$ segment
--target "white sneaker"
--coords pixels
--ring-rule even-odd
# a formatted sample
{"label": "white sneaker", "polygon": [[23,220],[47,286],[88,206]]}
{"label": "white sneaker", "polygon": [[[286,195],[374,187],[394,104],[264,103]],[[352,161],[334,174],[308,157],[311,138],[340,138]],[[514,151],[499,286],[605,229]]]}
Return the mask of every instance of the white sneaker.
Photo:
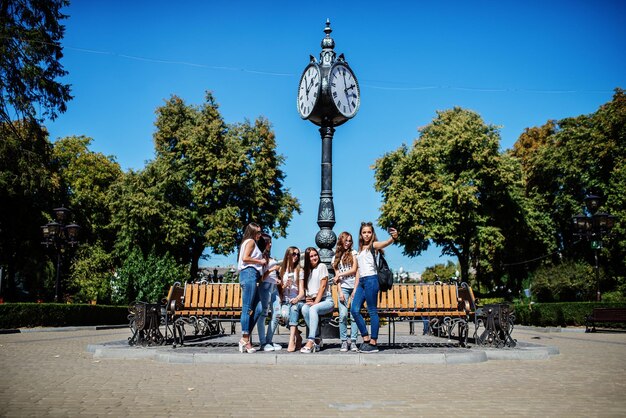
{"label": "white sneaker", "polygon": [[275,349],[275,347],[271,344],[267,344],[263,346],[263,351],[274,351]]}
{"label": "white sneaker", "polygon": [[281,345],[276,343],[272,343],[274,350],[275,351],[279,351],[283,348],[282,347]]}

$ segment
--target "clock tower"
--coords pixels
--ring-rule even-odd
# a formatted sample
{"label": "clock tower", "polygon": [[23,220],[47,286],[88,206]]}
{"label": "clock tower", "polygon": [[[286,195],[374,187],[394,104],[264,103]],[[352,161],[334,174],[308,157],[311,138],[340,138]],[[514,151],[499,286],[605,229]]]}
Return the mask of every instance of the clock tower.
{"label": "clock tower", "polygon": [[331,262],[337,238],[332,229],[336,223],[332,191],[332,141],[336,127],[341,125],[356,115],[360,105],[360,91],[356,77],[342,54],[337,57],[334,50],[335,42],[329,35],[332,31],[328,18],[324,31],[326,35],[322,40],[321,45],[322,49],[319,63],[311,54],[309,63],[304,70],[299,83],[297,99],[297,109],[302,119],[308,120],[318,126],[322,141],[321,186],[320,202],[318,209],[317,223],[320,228],[315,238],[315,242],[318,247],[321,261],[326,263],[332,273]]}

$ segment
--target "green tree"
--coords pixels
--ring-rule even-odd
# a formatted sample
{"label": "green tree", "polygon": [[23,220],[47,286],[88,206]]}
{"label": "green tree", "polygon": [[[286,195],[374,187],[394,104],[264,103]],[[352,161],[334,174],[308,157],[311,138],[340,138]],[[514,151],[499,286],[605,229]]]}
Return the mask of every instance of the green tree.
{"label": "green tree", "polygon": [[444,282],[454,276],[458,268],[456,264],[449,260],[446,264],[439,263],[425,269],[422,275],[422,279],[424,282],[431,283],[439,280]]}
{"label": "green tree", "polygon": [[294,211],[299,211],[299,202],[283,187],[284,173],[280,168],[284,158],[276,153],[275,137],[267,120],[260,118],[253,124],[247,122],[230,125],[224,123],[212,94],[207,93],[205,103],[201,106],[186,105],[182,99],[174,96],[157,110],[155,141],[156,157],[142,172],[132,173],[119,186],[114,205],[115,211],[114,223],[120,230],[120,249],[128,248],[131,243],[139,246],[145,254],[154,246],[158,254],[170,253],[179,264],[190,265],[192,278],[196,276],[200,258],[207,248],[217,254],[229,254],[235,249],[240,239],[243,226],[252,221],[258,222],[276,236],[283,236]]}
{"label": "green tree", "polygon": [[111,285],[113,277],[114,267],[114,256],[97,243],[92,245],[85,245],[80,248],[76,257],[76,261],[72,265],[69,281],[69,290],[72,295],[72,300],[77,303],[88,303],[95,300],[96,302],[107,304],[111,302]]}
{"label": "green tree", "polygon": [[113,276],[112,285],[113,289],[112,296],[113,302],[117,304],[127,304],[136,300],[152,303],[160,302],[167,294],[167,289],[175,282],[185,283],[189,277],[185,267],[177,264],[173,257],[168,254],[160,256],[151,250],[146,257],[139,248],[134,248],[129,251],[128,256]]}
{"label": "green tree", "polygon": [[527,162],[524,166],[525,192],[533,203],[535,212],[543,213],[550,226],[545,230],[550,232],[553,248],[559,249],[568,258],[585,258],[592,263],[593,255],[588,243],[581,242],[573,235],[571,217],[582,211],[582,203],[585,196],[592,193],[602,196],[605,201],[601,209],[616,216],[618,221],[612,238],[606,240],[601,259],[608,261],[610,280],[626,277],[626,227],[623,221],[626,217],[626,143],[626,96],[623,90],[616,89],[613,100],[602,106],[595,113],[560,120],[550,129],[547,136],[532,154],[526,155]]}
{"label": "green tree", "polygon": [[553,302],[584,301],[593,299],[595,295],[595,282],[594,269],[589,264],[579,261],[567,261],[541,266],[533,273],[531,288],[533,294],[539,302]]}
{"label": "green tree", "polygon": [[51,208],[53,185],[50,180],[52,175],[50,168],[51,148],[46,131],[35,123],[10,122],[0,124],[0,210],[0,265],[3,269],[3,277],[1,293],[6,300],[46,298],[50,295],[46,291],[46,281],[52,271],[45,254],[45,250],[41,244],[41,233],[40,226],[48,222],[46,215]]}
{"label": "green tree", "polygon": [[[406,145],[376,161],[375,167],[376,189],[382,193],[383,201],[379,222],[383,226],[395,225],[402,232],[398,241],[404,248],[404,253],[410,256],[420,255],[432,242],[442,248],[442,254],[455,256],[459,263],[462,279],[467,281],[470,265],[476,269],[478,279],[485,281],[487,277],[496,278],[500,275],[499,267],[507,257],[507,248],[536,239],[523,234],[527,230],[520,164],[508,155],[499,153],[499,133],[495,126],[485,124],[477,113],[458,108],[437,113],[437,117],[428,125],[420,130],[421,134],[410,150]],[[518,230],[517,244],[508,240],[507,233]]]}
{"label": "green tree", "polygon": [[[60,22],[67,17],[60,10],[70,3],[66,0],[3,0],[0,4],[0,75],[0,122],[8,122],[14,119],[42,120],[47,117],[53,120],[66,110],[66,102],[71,100],[70,86],[55,80],[67,74],[60,62],[63,55],[61,44],[65,28]],[[38,109],[41,114],[37,117]]]}
{"label": "green tree", "polygon": [[99,242],[105,251],[112,251],[116,237],[116,233],[111,224],[111,187],[122,178],[123,172],[114,157],[91,151],[89,147],[93,140],[84,136],[73,136],[60,139],[54,143],[53,156],[54,180],[57,185],[58,191],[56,198],[58,202],[68,205],[73,211],[74,221],[81,225],[81,243],[93,244]]}
{"label": "green tree", "polygon": [[95,300],[102,302],[110,302],[110,279],[114,261],[111,254],[118,235],[111,225],[111,186],[119,181],[123,174],[119,165],[112,156],[108,156],[89,150],[93,139],[82,136],[73,136],[57,140],[54,144],[52,157],[53,181],[56,185],[55,205],[65,205],[72,209],[73,215],[71,220],[81,226],[79,238],[80,244],[80,251],[67,251],[64,260],[70,268],[64,269],[70,276],[62,275],[61,280],[62,287],[74,293],[72,299],[84,302]]}

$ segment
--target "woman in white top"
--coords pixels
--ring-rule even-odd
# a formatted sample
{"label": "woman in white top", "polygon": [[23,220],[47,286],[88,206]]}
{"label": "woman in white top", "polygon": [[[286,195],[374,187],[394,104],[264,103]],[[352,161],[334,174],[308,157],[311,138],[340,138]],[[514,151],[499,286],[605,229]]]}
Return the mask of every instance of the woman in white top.
{"label": "woman in white top", "polygon": [[[390,238],[385,241],[378,241],[371,222],[362,222],[359,232],[359,247],[357,257],[359,284],[357,285],[350,311],[354,319],[363,338],[363,343],[359,349],[359,352],[366,353],[371,353],[378,352],[377,342],[379,326],[379,319],[377,310],[377,306],[379,286],[374,254],[380,252],[397,238],[398,234],[394,228],[389,228]],[[367,308],[370,319],[371,336],[368,332],[365,321],[360,312],[365,301],[367,304]]]}
{"label": "woman in white top", "polygon": [[347,232],[342,232],[338,238],[335,254],[332,263],[334,269],[337,274],[334,278],[334,282],[337,286],[339,299],[338,303],[339,315],[339,332],[341,343],[340,352],[346,352],[350,350],[357,351],[356,340],[358,336],[358,329],[353,317],[351,317],[351,339],[347,338],[347,321],[349,314],[349,303],[353,296],[358,283],[357,272],[357,262],[353,248],[353,239],[351,234]]}
{"label": "woman in white top", "polygon": [[319,325],[319,316],[333,311],[334,304],[328,284],[329,273],[325,264],[320,262],[318,251],[314,248],[310,247],[305,250],[305,257],[304,270],[306,302],[302,308],[302,314],[309,329],[309,333],[306,345],[301,350],[302,353],[311,353],[319,350],[320,346],[316,342],[318,323]]}
{"label": "woman in white top", "polygon": [[288,321],[288,325],[290,329],[290,337],[287,352],[293,352],[300,349],[302,344],[302,339],[301,334],[297,327],[302,306],[303,306],[305,297],[304,282],[304,275],[299,263],[300,259],[300,250],[296,247],[291,246],[286,250],[280,270],[281,280],[278,287],[283,306],[286,307],[284,316],[284,320]]}
{"label": "woman in white top", "polygon": [[256,351],[252,346],[250,342],[249,336],[258,318],[255,315],[255,308],[259,301],[259,296],[257,290],[257,282],[260,278],[267,263],[262,252],[257,246],[256,241],[260,238],[262,233],[260,226],[255,223],[251,223],[246,226],[239,251],[238,262],[239,280],[241,288],[242,298],[242,310],[240,322],[241,326],[242,338],[239,342],[239,352],[253,353]]}
{"label": "woman in white top", "polygon": [[[263,233],[262,238],[265,243],[264,256],[268,262],[261,281],[258,286],[259,302],[256,308],[255,317],[258,317],[257,325],[260,347],[264,351],[278,351],[282,349],[281,345],[273,342],[273,337],[278,324],[280,309],[280,298],[277,290],[279,265],[275,259],[271,257],[272,239],[269,234]],[[271,309],[272,314],[267,333],[265,323]]]}

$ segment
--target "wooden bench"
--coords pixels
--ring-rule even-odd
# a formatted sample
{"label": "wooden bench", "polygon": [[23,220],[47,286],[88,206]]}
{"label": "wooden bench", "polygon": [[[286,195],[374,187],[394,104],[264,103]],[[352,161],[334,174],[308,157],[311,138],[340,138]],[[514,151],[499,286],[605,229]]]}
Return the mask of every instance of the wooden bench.
{"label": "wooden bench", "polygon": [[593,308],[592,314],[586,317],[586,332],[596,332],[596,323],[617,323],[626,324],[626,308]]}
{"label": "wooden bench", "polygon": [[[388,320],[390,344],[395,344],[395,321],[428,321],[430,331],[451,338],[454,332],[454,327],[458,327],[460,343],[466,345],[468,324],[476,309],[472,289],[466,285],[434,283],[436,284],[395,284],[390,291],[379,293],[378,308],[379,316]],[[194,335],[211,335],[224,333],[221,322],[231,322],[231,333],[235,334],[235,324],[240,321],[242,303],[241,298],[241,289],[239,283],[226,283],[218,284],[202,282],[182,285],[177,283],[170,289],[166,304],[167,322],[172,323],[174,343],[183,343],[185,334],[185,325],[191,325],[194,329]],[[332,286],[332,295],[335,306],[333,313],[326,316],[327,320],[338,317],[338,297],[337,286]],[[366,307],[362,311],[367,318]]]}
{"label": "wooden bench", "polygon": [[194,335],[201,335],[205,336],[225,333],[221,322],[229,322],[231,326],[231,333],[235,334],[235,324],[240,321],[242,303],[241,296],[241,288],[239,283],[215,283],[201,282],[199,283],[189,283],[182,286],[177,283],[170,290],[167,301],[167,316],[173,327],[174,344],[178,343],[182,344],[185,336],[185,325],[191,325],[194,329]]}
{"label": "wooden bench", "polygon": [[[379,317],[388,319],[389,334],[389,344],[395,344],[395,321],[402,321],[419,322],[428,321],[429,332],[452,337],[454,333],[454,328],[458,327],[460,343],[466,345],[468,332],[468,322],[475,312],[476,306],[472,289],[463,283],[461,285],[453,284],[434,283],[432,284],[396,284],[387,292],[380,292],[378,298],[378,311]],[[335,304],[334,316],[338,316],[338,296],[337,287],[333,286],[332,294]],[[367,313],[365,306],[362,312],[365,317]]]}

